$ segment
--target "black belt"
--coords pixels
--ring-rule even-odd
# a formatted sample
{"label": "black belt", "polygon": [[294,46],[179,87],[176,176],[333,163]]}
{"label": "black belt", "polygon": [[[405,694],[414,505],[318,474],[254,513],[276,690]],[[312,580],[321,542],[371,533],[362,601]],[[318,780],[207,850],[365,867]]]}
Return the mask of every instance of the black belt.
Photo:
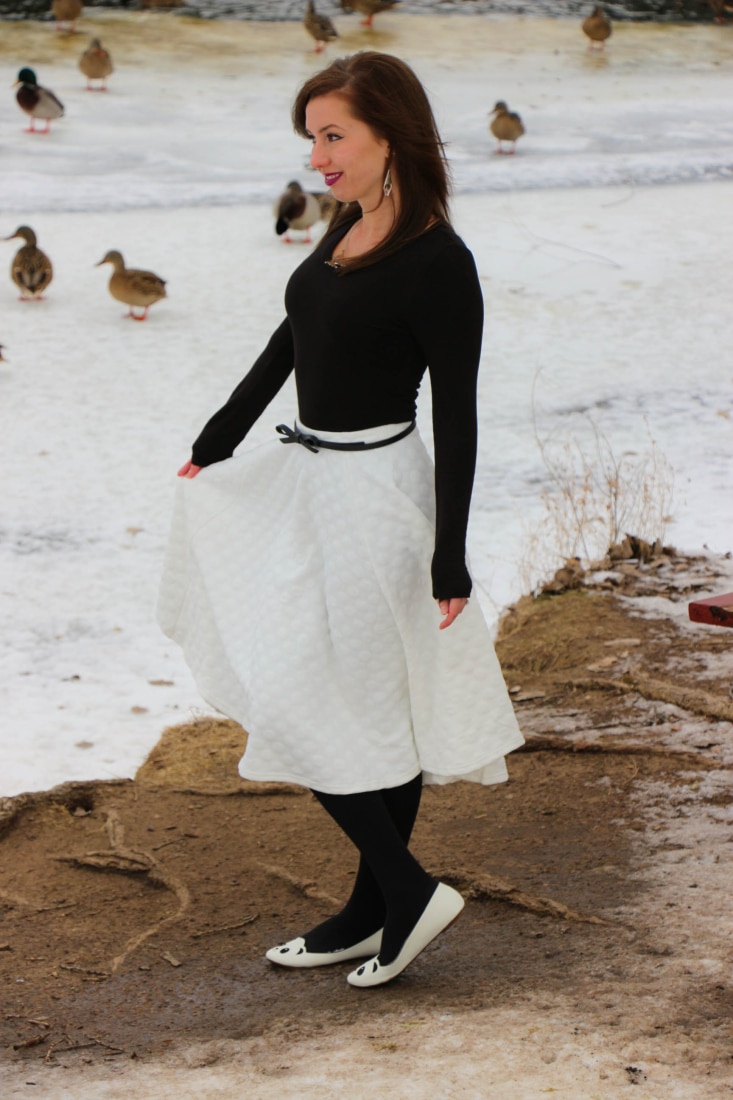
{"label": "black belt", "polygon": [[277,425],[276,430],[282,437],[279,441],[284,444],[297,443],[307,448],[310,452],[317,453],[321,448],[348,451],[361,451],[383,447],[403,439],[415,429],[417,423],[413,420],[407,428],[397,434],[386,439],[370,442],[361,441],[345,442],[328,441],[311,434],[303,433],[295,426],[292,430],[288,425],[282,424]]}

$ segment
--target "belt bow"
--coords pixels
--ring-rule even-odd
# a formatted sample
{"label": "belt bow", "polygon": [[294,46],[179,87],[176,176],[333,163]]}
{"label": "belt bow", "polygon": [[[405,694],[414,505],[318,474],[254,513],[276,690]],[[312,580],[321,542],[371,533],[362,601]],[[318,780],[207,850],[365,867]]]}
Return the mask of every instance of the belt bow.
{"label": "belt bow", "polygon": [[296,428],[294,429],[285,424],[278,424],[276,430],[282,437],[279,441],[284,444],[297,443],[305,447],[313,453],[318,453],[320,441],[318,437],[301,432]]}

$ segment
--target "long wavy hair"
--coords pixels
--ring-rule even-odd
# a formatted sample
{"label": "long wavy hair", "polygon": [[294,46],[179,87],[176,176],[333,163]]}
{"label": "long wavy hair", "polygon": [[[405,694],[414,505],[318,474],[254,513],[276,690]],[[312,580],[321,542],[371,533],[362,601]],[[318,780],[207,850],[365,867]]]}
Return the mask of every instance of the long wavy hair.
{"label": "long wavy hair", "polygon": [[[310,99],[335,92],[345,98],[354,117],[367,124],[378,138],[386,140],[390,150],[389,167],[400,193],[399,210],[390,232],[375,249],[344,263],[339,273],[356,270],[382,260],[436,224],[449,225],[450,174],[445,151],[426,92],[412,69],[397,57],[374,51],[364,51],[333,61],[328,67],[309,78],[300,89],[293,104],[292,117],[295,132],[304,137],[310,137],[305,124],[306,109]],[[358,203],[339,203],[331,217],[327,232],[356,221],[361,213]]]}

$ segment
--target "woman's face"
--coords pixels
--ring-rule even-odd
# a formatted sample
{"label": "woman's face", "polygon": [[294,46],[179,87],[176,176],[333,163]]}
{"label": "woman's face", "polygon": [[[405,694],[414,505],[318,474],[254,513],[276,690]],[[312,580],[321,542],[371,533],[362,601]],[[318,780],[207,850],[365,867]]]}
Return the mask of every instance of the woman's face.
{"label": "woman's face", "polygon": [[326,185],[330,188],[335,198],[342,202],[358,202],[364,210],[371,210],[377,207],[382,199],[382,191],[389,151],[388,141],[377,137],[369,126],[352,115],[348,99],[336,92],[310,99],[306,108],[306,128],[313,142],[311,166],[322,174]]}

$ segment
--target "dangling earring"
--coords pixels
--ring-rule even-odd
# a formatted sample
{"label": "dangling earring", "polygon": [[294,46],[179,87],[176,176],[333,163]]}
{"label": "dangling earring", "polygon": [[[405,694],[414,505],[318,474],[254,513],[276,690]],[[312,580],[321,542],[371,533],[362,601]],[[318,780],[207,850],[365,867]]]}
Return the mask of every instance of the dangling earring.
{"label": "dangling earring", "polygon": [[385,198],[389,198],[392,192],[393,185],[392,182],[391,171],[388,166],[384,180],[383,185],[383,193]]}

